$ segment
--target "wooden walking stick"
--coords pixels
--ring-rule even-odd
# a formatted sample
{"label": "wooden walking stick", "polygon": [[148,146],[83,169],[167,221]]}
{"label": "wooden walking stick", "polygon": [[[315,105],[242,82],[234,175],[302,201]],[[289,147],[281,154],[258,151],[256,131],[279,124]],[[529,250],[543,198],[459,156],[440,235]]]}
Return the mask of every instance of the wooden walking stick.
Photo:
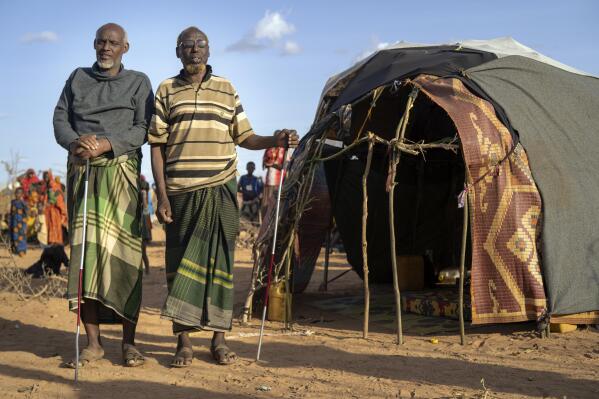
{"label": "wooden walking stick", "polygon": [[272,244],[271,254],[267,278],[267,284],[265,288],[264,301],[261,323],[257,353],[256,357],[256,361],[260,361],[260,356],[263,338],[264,328],[270,289],[272,275],[272,271],[274,263],[276,246],[276,242],[278,230],[278,225],[280,206],[281,195],[285,173],[287,166],[287,149],[285,149],[284,156],[284,162],[279,183],[276,205],[274,224],[275,224],[274,229]]}
{"label": "wooden walking stick", "polygon": [[88,191],[89,169],[90,167],[88,158],[85,165],[84,191],[83,206],[83,227],[81,249],[81,254],[79,272],[77,298],[77,316],[76,337],[75,348],[76,346],[75,365],[75,375],[74,380],[76,385],[78,383],[79,361],[79,342],[81,318],[81,304],[84,262],[86,239],[87,215],[87,201]]}

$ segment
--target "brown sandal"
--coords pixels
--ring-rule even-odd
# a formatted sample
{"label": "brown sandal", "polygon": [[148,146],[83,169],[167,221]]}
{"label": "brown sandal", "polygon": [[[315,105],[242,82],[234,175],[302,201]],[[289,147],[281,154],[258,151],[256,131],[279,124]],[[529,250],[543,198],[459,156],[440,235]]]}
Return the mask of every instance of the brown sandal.
{"label": "brown sandal", "polygon": [[135,367],[143,365],[145,362],[145,358],[134,345],[128,344],[124,344],[122,348],[123,352],[122,353],[123,358],[124,366],[129,367]]}
{"label": "brown sandal", "polygon": [[[90,363],[102,359],[104,356],[104,351],[102,348],[100,352],[96,352],[88,348],[84,348],[80,353],[79,358],[79,368],[83,368]],[[65,367],[75,369],[76,367],[76,359],[73,360],[64,364]]]}
{"label": "brown sandal", "polygon": [[214,347],[211,347],[211,353],[214,360],[220,365],[229,365],[235,363],[238,357],[226,344],[220,344]]}

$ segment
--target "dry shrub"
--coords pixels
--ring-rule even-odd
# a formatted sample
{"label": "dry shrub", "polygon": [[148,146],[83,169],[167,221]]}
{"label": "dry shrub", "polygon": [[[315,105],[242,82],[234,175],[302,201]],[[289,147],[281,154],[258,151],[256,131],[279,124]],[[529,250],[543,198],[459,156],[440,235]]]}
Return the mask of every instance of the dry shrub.
{"label": "dry shrub", "polygon": [[65,297],[67,286],[67,280],[65,277],[47,274],[38,279],[34,279],[29,275],[25,273],[23,269],[18,267],[10,250],[10,246],[3,236],[1,245],[8,255],[8,260],[0,261],[0,291],[5,292],[14,292],[21,300],[25,301],[36,298],[46,300],[52,297]]}

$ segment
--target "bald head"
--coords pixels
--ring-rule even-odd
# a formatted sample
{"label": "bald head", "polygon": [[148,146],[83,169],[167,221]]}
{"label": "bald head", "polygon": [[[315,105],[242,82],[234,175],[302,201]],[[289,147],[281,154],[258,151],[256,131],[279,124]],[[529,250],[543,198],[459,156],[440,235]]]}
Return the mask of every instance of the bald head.
{"label": "bald head", "polygon": [[198,28],[194,26],[192,26],[185,29],[178,35],[177,40],[177,46],[179,45],[185,36],[194,35],[194,34],[198,34],[202,36],[206,39],[207,39],[207,35],[202,31]]}
{"label": "bald head", "polygon": [[94,46],[96,53],[97,64],[100,69],[114,76],[120,71],[122,55],[128,51],[129,47],[127,34],[123,27],[114,23],[107,23],[99,28],[96,32],[96,36],[94,42]]}
{"label": "bald head", "polygon": [[107,23],[98,28],[96,32],[96,39],[102,33],[106,30],[113,30],[118,33],[122,42],[128,44],[128,36],[126,31],[123,27],[118,24],[114,23]]}
{"label": "bald head", "polygon": [[193,26],[185,29],[178,35],[177,40],[176,54],[183,64],[184,69],[191,78],[201,81],[205,73],[208,59],[210,54],[209,49],[209,42],[206,34],[197,27]]}

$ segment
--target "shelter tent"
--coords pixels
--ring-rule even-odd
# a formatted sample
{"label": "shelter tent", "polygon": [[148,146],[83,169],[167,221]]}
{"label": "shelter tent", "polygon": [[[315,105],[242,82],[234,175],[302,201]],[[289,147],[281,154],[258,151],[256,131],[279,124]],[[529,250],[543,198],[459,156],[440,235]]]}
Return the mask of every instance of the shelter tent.
{"label": "shelter tent", "polygon": [[[283,189],[283,217],[279,228],[283,233],[277,245],[277,277],[281,279],[286,268],[293,279],[293,291],[300,292],[307,285],[332,217],[337,223],[347,254],[349,264],[363,276],[365,253],[371,282],[390,282],[392,273],[388,191],[393,180],[397,183],[393,198],[395,247],[396,255],[434,253],[437,265],[456,265],[460,260],[463,210],[457,206],[460,198],[467,197],[470,211],[466,267],[471,270],[472,323],[491,323],[546,319],[583,323],[599,323],[599,156],[599,79],[544,56],[510,38],[437,45],[398,43],[379,51],[327,80],[311,130],[304,136],[290,163],[289,178]],[[251,293],[265,281],[264,253],[268,253],[273,215],[266,220],[255,248],[257,256]],[[362,214],[365,199],[367,215]]]}

